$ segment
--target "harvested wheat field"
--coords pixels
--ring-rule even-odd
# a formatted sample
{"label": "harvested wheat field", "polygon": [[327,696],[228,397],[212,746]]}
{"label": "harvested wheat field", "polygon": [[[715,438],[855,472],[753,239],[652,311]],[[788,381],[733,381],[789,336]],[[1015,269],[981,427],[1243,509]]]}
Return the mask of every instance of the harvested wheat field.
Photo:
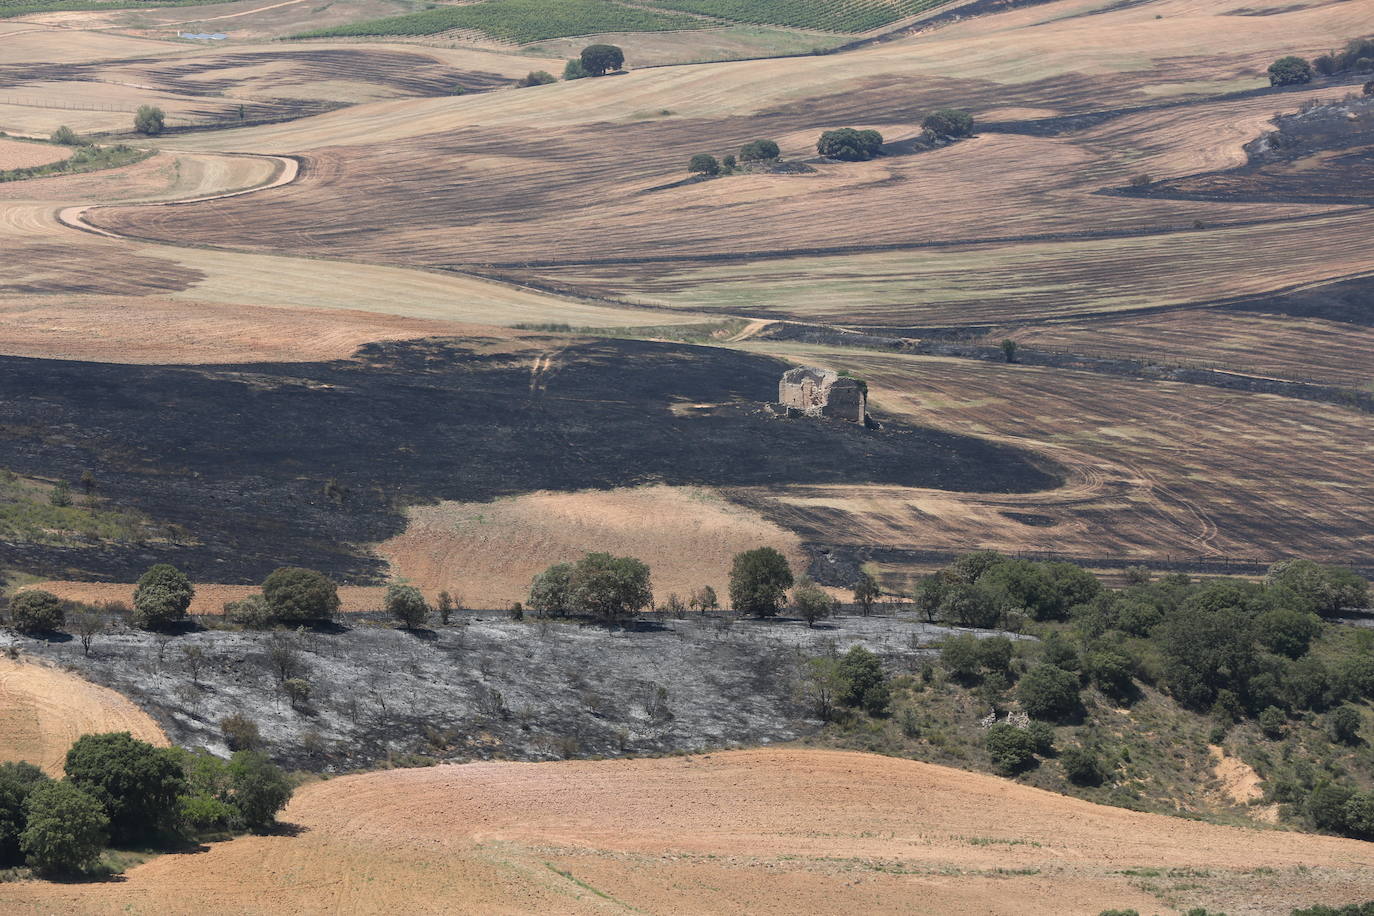
{"label": "harvested wheat field", "polygon": [[161,729],[149,716],[120,694],[44,664],[0,658],[0,760],[18,760],[37,764],[54,777],[61,777],[67,748],[83,734],[127,730],[137,738],[162,746],[168,743]]}
{"label": "harvested wheat field", "polygon": [[[1326,837],[1222,827],[1094,805],[987,776],[904,760],[833,751],[760,750],[682,758],[544,763],[486,763],[370,773],[313,784],[301,790],[283,815],[294,834],[238,839],[197,855],[169,855],[131,870],[122,882],[102,885],[12,884],[0,885],[0,903],[8,912],[291,913],[447,913],[582,912],[765,913],[1077,914],[1126,905],[1154,913],[1202,903],[1240,914],[1284,913],[1295,904],[1356,899],[1374,882],[1374,852],[1368,844]],[[1187,881],[1164,879],[1163,903],[1131,880],[1129,869],[1182,869]]]}
{"label": "harvested wheat field", "polygon": [[70,155],[70,150],[64,147],[42,144],[0,139],[0,170],[22,168],[49,164],[63,160]]}
{"label": "harvested wheat field", "polygon": [[461,597],[468,607],[500,608],[525,599],[532,577],[554,563],[571,562],[594,550],[636,556],[652,567],[655,598],[661,604],[673,593],[685,602],[694,590],[710,584],[722,599],[728,594],[727,578],[733,554],[760,546],[772,546],[784,552],[795,570],[807,566],[798,536],[704,488],[649,486],[610,490],[590,490],[572,493],[541,492],[483,503],[443,503],[410,509],[406,532],[379,545],[378,551],[390,561],[392,573],[433,594],[443,588]]}

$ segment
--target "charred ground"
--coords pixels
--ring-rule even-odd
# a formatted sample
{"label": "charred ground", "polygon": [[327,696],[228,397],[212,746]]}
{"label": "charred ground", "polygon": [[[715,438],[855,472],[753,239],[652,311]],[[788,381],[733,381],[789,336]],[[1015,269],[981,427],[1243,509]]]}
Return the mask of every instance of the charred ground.
{"label": "charred ground", "polygon": [[642,341],[573,342],[527,338],[512,353],[507,341],[485,353],[476,341],[431,340],[367,345],[353,359],[328,363],[187,367],[149,367],[4,358],[4,396],[0,400],[0,465],[22,474],[75,481],[90,470],[99,495],[168,524],[168,540],[134,546],[14,547],[26,568],[48,576],[128,580],[156,561],[174,562],[199,581],[256,581],[286,562],[320,568],[348,583],[378,582],[385,566],[367,547],[402,530],[404,507],[443,499],[477,501],[537,490],[570,490],[652,483],[736,486],[836,483],[882,483],[959,491],[1028,492],[1058,485],[1057,471],[1026,453],[974,438],[889,421],[877,430],[839,421],[779,420],[761,405],[774,396],[781,361],[727,350]]}

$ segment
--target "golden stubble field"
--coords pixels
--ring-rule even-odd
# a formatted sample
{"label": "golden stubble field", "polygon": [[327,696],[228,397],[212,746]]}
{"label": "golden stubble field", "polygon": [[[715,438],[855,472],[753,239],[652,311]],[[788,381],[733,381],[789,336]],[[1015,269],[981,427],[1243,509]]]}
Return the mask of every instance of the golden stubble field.
{"label": "golden stubble field", "polygon": [[[241,838],[193,855],[169,855],[131,870],[121,882],[106,884],[7,884],[0,887],[0,904],[7,912],[292,913],[560,913],[641,912],[773,914],[851,910],[875,913],[964,914],[1077,914],[1127,906],[1153,913],[1204,904],[1238,914],[1286,914],[1293,906],[1361,899],[1374,875],[1374,850],[1357,841],[1256,829],[1224,827],[1098,806],[987,776],[910,761],[844,752],[776,748],[665,759],[468,764],[350,776],[305,786],[283,814],[294,835]],[[1132,878],[1133,869],[1163,876],[1151,883]]]}
{"label": "golden stubble field", "polygon": [[44,663],[0,657],[0,760],[30,762],[43,768],[50,776],[61,778],[67,749],[82,734],[127,730],[137,738],[161,746],[169,744],[166,737],[153,719],[120,693],[96,685]]}

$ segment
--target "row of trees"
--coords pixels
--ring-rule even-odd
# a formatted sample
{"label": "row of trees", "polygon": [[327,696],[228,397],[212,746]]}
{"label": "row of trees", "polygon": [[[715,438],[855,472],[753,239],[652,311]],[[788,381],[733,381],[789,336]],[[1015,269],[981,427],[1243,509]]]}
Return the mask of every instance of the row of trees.
{"label": "row of trees", "polygon": [[[820,156],[841,161],[866,161],[880,154],[884,139],[878,131],[869,129],[861,130],[846,127],[824,131],[818,139],[816,148]],[[781,155],[778,146],[773,140],[756,140],[742,146],[737,157],[727,156],[720,160],[710,153],[697,153],[690,158],[687,169],[691,172],[709,177],[733,172],[740,162],[775,160]],[[923,119],[922,124],[927,142],[945,142],[971,136],[974,129],[974,120],[968,113],[954,109],[939,109]]]}
{"label": "row of trees", "polygon": [[[1309,83],[1316,75],[1331,76],[1347,72],[1369,73],[1374,72],[1374,38],[1352,39],[1343,50],[1321,55],[1310,61],[1295,55],[1285,56],[1273,62],[1267,70],[1271,86],[1299,85]],[[1374,94],[1366,84],[1365,95]]]}
{"label": "row of trees", "polygon": [[123,732],[86,735],[76,741],[66,755],[63,780],[54,780],[29,763],[0,763],[0,865],[26,864],[43,873],[65,874],[81,871],[97,864],[105,847],[137,844],[170,847],[212,833],[268,830],[293,793],[289,778],[265,757],[253,751],[238,751],[228,762],[202,751],[155,747]]}
{"label": "row of trees", "polygon": [[693,173],[711,177],[722,174],[730,174],[737,170],[741,163],[770,162],[780,158],[780,148],[775,141],[767,139],[757,139],[741,146],[737,155],[727,155],[719,160],[714,155],[707,153],[698,153],[692,156],[688,164],[688,170]]}
{"label": "row of trees", "polygon": [[[589,553],[577,562],[555,564],[533,578],[528,598],[528,607],[541,614],[553,616],[585,615],[607,623],[618,623],[654,605],[649,566],[634,557],[616,557],[606,553]],[[775,616],[788,604],[788,590],[792,590],[791,607],[810,625],[834,612],[837,601],[806,576],[795,577],[784,555],[772,547],[764,547],[735,554],[729,575],[729,603],[736,612],[763,618]],[[867,612],[879,595],[878,583],[865,573],[855,587],[855,599]],[[704,611],[713,610],[719,605],[715,590],[708,585],[692,593],[689,606]],[[671,611],[686,609],[680,599],[673,594],[664,609]]]}

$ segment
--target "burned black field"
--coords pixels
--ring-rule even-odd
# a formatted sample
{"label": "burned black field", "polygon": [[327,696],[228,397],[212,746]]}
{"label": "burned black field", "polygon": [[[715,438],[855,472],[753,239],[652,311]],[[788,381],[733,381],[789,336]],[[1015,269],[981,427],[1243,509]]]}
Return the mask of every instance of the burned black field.
{"label": "burned black field", "polygon": [[354,585],[381,581],[385,566],[366,546],[398,533],[406,506],[444,500],[478,501],[542,489],[570,490],[654,483],[728,486],[871,482],[964,491],[1025,492],[1055,487],[1061,478],[1042,459],[983,440],[889,422],[874,430],[839,421],[778,419],[765,409],[785,365],[775,360],[721,349],[637,341],[583,342],[542,351],[484,353],[455,340],[370,344],[349,360],[327,363],[184,367],[153,367],[4,358],[0,368],[0,465],[24,475],[75,482],[90,470],[99,498],[143,512],[168,528],[169,538],[137,545],[5,546],[5,552],[39,575],[128,580],[156,561],[175,562],[197,581],[254,582],[279,565],[311,565]]}

